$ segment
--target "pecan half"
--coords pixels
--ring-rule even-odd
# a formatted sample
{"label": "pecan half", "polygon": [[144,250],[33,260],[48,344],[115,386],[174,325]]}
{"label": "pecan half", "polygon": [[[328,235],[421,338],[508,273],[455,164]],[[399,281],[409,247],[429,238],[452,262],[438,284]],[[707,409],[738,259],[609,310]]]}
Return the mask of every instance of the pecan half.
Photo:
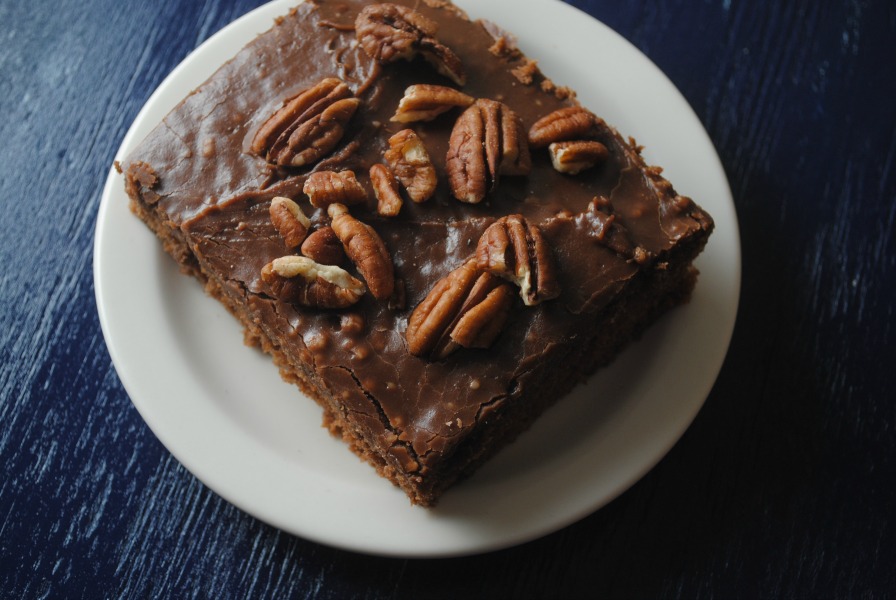
{"label": "pecan half", "polygon": [[439,73],[451,79],[460,86],[464,85],[466,78],[462,63],[455,53],[436,39],[437,24],[420,13],[409,8],[389,3],[370,4],[360,11],[355,22],[355,30],[359,44],[370,57],[382,63],[389,63],[400,59],[411,60],[419,54],[437,69]]}
{"label": "pecan half", "polygon": [[474,98],[455,89],[444,86],[424,84],[419,84],[408,86],[391,121],[406,123],[421,121],[430,121],[442,114],[456,107],[466,108],[474,102]]}
{"label": "pecan half", "polygon": [[522,122],[513,110],[503,103],[486,99],[479,99],[463,112],[456,122],[449,138],[446,168],[453,195],[460,201],[474,204],[482,201],[487,193],[496,186],[500,175],[527,175],[531,169],[531,160]]}
{"label": "pecan half", "polygon": [[326,265],[341,265],[346,257],[341,243],[332,228],[328,226],[323,226],[310,234],[302,244],[300,249],[302,254],[318,263]]}
{"label": "pecan half", "polygon": [[529,147],[534,148],[546,147],[553,143],[581,139],[586,139],[593,136],[596,127],[600,121],[593,113],[580,106],[573,106],[557,110],[541,118],[533,124],[528,133]]}
{"label": "pecan half", "polygon": [[310,221],[297,204],[289,198],[281,197],[274,197],[271,202],[269,212],[271,221],[280,234],[288,248],[293,249],[300,246],[304,240],[311,225]]}
{"label": "pecan half", "polygon": [[389,142],[390,148],[385,152],[384,157],[391,167],[395,175],[405,188],[411,200],[417,203],[423,202],[429,198],[435,190],[437,185],[437,175],[428,153],[422,141],[412,129],[405,129],[390,137]]}
{"label": "pecan half", "polygon": [[527,307],[559,296],[560,292],[553,255],[538,226],[530,223],[522,215],[510,215],[500,219],[491,225],[481,236],[476,250],[475,261],[477,267],[513,282],[520,286],[520,294]]}
{"label": "pecan half", "polygon": [[331,227],[341,242],[346,253],[366,282],[371,294],[378,300],[387,300],[392,296],[394,288],[394,271],[391,257],[382,240],[373,228],[350,215],[346,206],[338,203],[328,205],[328,213],[332,221]]}
{"label": "pecan half", "polygon": [[605,145],[597,141],[583,140],[575,140],[577,141],[557,142],[550,144],[549,151],[553,166],[558,172],[575,175],[584,170],[589,169],[604,161],[608,157],[609,152]]}
{"label": "pecan half", "polygon": [[499,278],[479,270],[472,261],[468,261],[439,281],[410,315],[406,336],[410,352],[417,356],[428,356],[435,359],[445,358],[460,347],[473,348],[488,348],[502,330],[513,301],[513,293],[511,287]]}
{"label": "pecan half", "polygon": [[357,180],[353,171],[347,170],[338,172],[330,171],[317,171],[309,175],[303,187],[303,191],[309,198],[311,204],[318,208],[325,208],[333,203],[339,203],[347,205],[363,204],[367,199],[367,192]]}
{"label": "pecan half", "polygon": [[317,308],[344,308],[354,304],[365,294],[365,287],[361,282],[339,267],[319,264],[306,257],[290,255],[276,259],[264,266],[261,272],[262,279],[269,287],[274,296],[282,301]]}
{"label": "pecan half", "polygon": [[377,211],[381,216],[394,217],[398,215],[403,204],[403,201],[398,189],[398,183],[392,171],[386,166],[382,164],[375,164],[370,168],[369,173],[371,184],[378,202]]}
{"label": "pecan half", "polygon": [[315,162],[331,151],[343,136],[346,125],[360,105],[360,100],[354,97],[347,85],[337,78],[328,78],[290,99],[263,124],[256,134],[250,147],[254,153],[265,158],[268,162],[282,166],[303,166]]}

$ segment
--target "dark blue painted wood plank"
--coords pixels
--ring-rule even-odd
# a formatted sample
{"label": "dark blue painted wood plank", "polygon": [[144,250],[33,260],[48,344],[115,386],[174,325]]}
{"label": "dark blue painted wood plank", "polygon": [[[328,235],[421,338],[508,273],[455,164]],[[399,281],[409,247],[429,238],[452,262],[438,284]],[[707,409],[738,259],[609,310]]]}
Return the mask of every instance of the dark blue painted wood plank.
{"label": "dark blue painted wood plank", "polygon": [[132,408],[106,353],[94,306],[91,267],[94,220],[105,175],[125,131],[154,88],[200,42],[259,2],[0,1],[0,262],[0,598],[193,597],[324,598],[459,597],[891,597],[896,595],[896,464],[896,411],[893,404],[896,176],[896,5],[888,1],[786,2],[576,0],[571,2],[621,32],[661,67],[690,101],[718,149],[734,192],[743,235],[744,289],[734,342],[719,381],[693,427],[656,469],[610,506],[575,525],[531,544],[484,556],[440,561],[406,561],[354,555],[301,540],[260,523],[218,498],[168,455]]}

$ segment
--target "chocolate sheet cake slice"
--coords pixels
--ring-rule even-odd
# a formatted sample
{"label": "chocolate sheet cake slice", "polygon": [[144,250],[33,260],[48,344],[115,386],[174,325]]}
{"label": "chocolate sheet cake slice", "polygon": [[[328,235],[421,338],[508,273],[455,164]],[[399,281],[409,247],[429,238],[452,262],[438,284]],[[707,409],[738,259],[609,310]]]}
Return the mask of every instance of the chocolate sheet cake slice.
{"label": "chocolate sheet cake slice", "polygon": [[326,425],[418,504],[432,506],[443,492],[524,431],[541,412],[615,355],[663,312],[687,299],[697,279],[693,264],[714,226],[709,216],[642,161],[638,147],[576,101],[573,92],[552,82],[494,25],[471,21],[449,2],[400,1],[393,4],[320,0],[301,4],[246,47],[178,105],[120,165],[133,212],[154,231],[185,272],[198,278],[245,325],[246,341],[271,354],[283,375],[322,406]]}

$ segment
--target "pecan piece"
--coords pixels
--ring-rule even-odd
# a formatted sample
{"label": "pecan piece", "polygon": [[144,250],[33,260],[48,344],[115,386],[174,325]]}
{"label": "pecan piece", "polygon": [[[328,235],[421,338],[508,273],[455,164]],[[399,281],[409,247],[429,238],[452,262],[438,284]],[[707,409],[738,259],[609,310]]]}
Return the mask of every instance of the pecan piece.
{"label": "pecan piece", "polygon": [[437,69],[439,73],[451,79],[460,86],[464,85],[466,78],[462,63],[455,53],[436,39],[437,24],[420,13],[409,8],[389,3],[370,4],[360,11],[355,22],[355,30],[359,44],[370,57],[382,63],[389,63],[400,59],[411,60],[419,54]]}
{"label": "pecan piece", "polygon": [[573,106],[557,110],[541,118],[533,124],[528,133],[529,147],[534,148],[546,147],[553,143],[581,139],[586,139],[592,136],[600,120],[591,112],[580,106]]}
{"label": "pecan piece", "polygon": [[520,294],[526,306],[532,306],[546,300],[556,298],[560,292],[553,255],[538,226],[530,223],[522,215],[510,215],[500,219],[491,225],[482,235],[477,246],[475,261],[477,267],[513,282],[520,286]]}
{"label": "pecan piece", "polygon": [[451,80],[460,87],[466,84],[466,74],[461,60],[451,49],[432,37],[425,37],[421,40],[420,47],[420,54],[428,63],[434,67],[439,74]]}
{"label": "pecan piece", "polygon": [[282,301],[317,308],[344,308],[354,304],[365,294],[365,287],[361,282],[339,267],[319,264],[306,257],[290,255],[276,259],[264,266],[261,272],[262,279],[269,287],[274,296]]}
{"label": "pecan piece", "polygon": [[453,195],[460,201],[474,204],[482,201],[487,193],[496,186],[500,175],[527,175],[531,169],[531,160],[522,121],[507,105],[493,100],[479,99],[463,112],[455,124],[449,139],[446,168]]}
{"label": "pecan piece", "polygon": [[604,161],[608,157],[609,152],[605,145],[597,141],[583,140],[575,140],[577,141],[557,142],[550,144],[549,151],[553,166],[558,172],[575,175],[584,170],[589,169]]}
{"label": "pecan piece", "polygon": [[352,205],[364,203],[367,199],[367,193],[363,187],[357,180],[353,171],[348,170],[339,172],[329,171],[318,171],[310,174],[303,187],[303,191],[309,198],[311,204],[318,208],[324,208],[333,203]]}
{"label": "pecan piece", "polygon": [[633,259],[641,265],[652,257],[644,248],[635,245],[628,230],[616,217],[609,199],[602,196],[596,196],[589,204],[587,210],[575,217],[575,221],[585,230],[590,238],[627,259]]}
{"label": "pecan piece", "polygon": [[403,201],[399,192],[397,180],[391,170],[386,166],[382,164],[375,164],[370,168],[369,173],[371,184],[378,202],[377,209],[377,213],[382,216],[393,217],[398,215],[403,204]]}
{"label": "pecan piece", "polygon": [[396,113],[390,120],[397,122],[406,123],[421,121],[430,121],[442,114],[456,107],[467,108],[474,102],[473,98],[455,89],[444,86],[424,84],[417,84],[408,87],[399,103]]}
{"label": "pecan piece", "polygon": [[331,151],[343,136],[346,125],[360,105],[360,100],[354,97],[347,85],[337,78],[326,78],[316,85],[285,101],[284,105],[269,118],[257,132],[250,147],[253,152],[271,163],[282,166],[302,166],[315,162]]}
{"label": "pecan piece", "polygon": [[310,234],[302,244],[300,249],[302,254],[318,263],[326,265],[341,265],[346,257],[341,243],[332,228],[328,226],[323,226]]}
{"label": "pecan piece", "polygon": [[454,126],[449,139],[449,147],[446,158],[446,170],[453,195],[460,201],[473,204],[481,202],[488,190],[489,184],[488,180],[489,176],[483,149],[485,133],[483,118],[478,106],[474,104],[461,114]]}
{"label": "pecan piece", "polygon": [[411,200],[417,203],[425,202],[435,191],[437,184],[437,175],[428,153],[422,141],[412,129],[405,129],[390,137],[389,142],[390,148],[385,152],[384,157],[391,167],[395,175],[405,188]]}
{"label": "pecan piece", "polygon": [[511,287],[499,278],[477,269],[473,261],[468,261],[439,281],[420,304],[414,310],[409,319],[406,336],[411,354],[439,359],[445,358],[460,347],[473,348],[488,348],[502,330],[513,301],[513,293]]}
{"label": "pecan piece", "polygon": [[271,202],[269,210],[271,221],[280,234],[288,248],[293,249],[300,246],[304,240],[311,225],[310,221],[297,204],[289,198],[281,197],[274,197]]}
{"label": "pecan piece", "polygon": [[382,240],[373,228],[350,215],[346,206],[338,203],[328,205],[328,213],[332,221],[331,227],[341,242],[346,253],[366,282],[371,294],[378,300],[387,300],[392,296],[394,289],[394,271],[391,257]]}

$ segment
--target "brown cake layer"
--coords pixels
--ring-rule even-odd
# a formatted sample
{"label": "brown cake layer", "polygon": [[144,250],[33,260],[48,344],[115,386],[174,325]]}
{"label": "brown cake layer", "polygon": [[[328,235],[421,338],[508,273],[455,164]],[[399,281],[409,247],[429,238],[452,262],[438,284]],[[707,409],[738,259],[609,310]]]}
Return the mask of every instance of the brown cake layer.
{"label": "brown cake layer", "polygon": [[[353,23],[365,1],[305,2],[246,47],[173,110],[121,165],[133,211],[158,234],[170,254],[246,325],[247,339],[272,354],[286,380],[294,381],[325,409],[325,423],[418,503],[432,506],[442,492],[523,431],[541,411],[614,355],[665,310],[687,299],[696,278],[691,262],[702,249],[712,228],[711,218],[643,162],[637,148],[600,120],[592,136],[610,151],[604,162],[575,176],[556,172],[546,150],[532,149],[532,171],[526,176],[504,176],[479,205],[459,202],[449,189],[446,162],[451,131],[461,110],[454,109],[428,122],[403,124],[390,121],[407,86],[422,83],[459,87],[422,59],[379,64],[357,43]],[[270,220],[270,200],[281,195],[295,200],[312,221],[312,230],[331,222],[326,210],[311,206],[302,191],[309,172],[352,170],[370,195],[365,205],[349,207],[352,215],[372,226],[384,242],[406,298],[403,307],[365,295],[355,306],[341,310],[312,308],[279,300],[260,276],[263,267],[278,257],[294,254]],[[441,360],[411,355],[405,335],[410,314],[440,279],[464,263],[473,253],[483,232],[500,217],[517,213],[539,227],[556,262],[560,297],[529,307],[517,298],[497,339],[487,348],[463,348]],[[577,104],[567,89],[556,87],[494,26],[472,21],[449,3],[406,1],[396,3],[412,7],[438,24],[437,40],[457,54],[465,70],[464,94],[501,101],[518,114],[526,128],[553,111]],[[251,149],[257,132],[287,99],[331,76],[345,81],[361,102],[339,143],[320,160],[301,167],[276,167]],[[406,199],[397,218],[379,216],[367,173],[371,165],[382,162],[391,135],[408,126],[416,131],[433,161],[439,183],[433,197],[421,204]],[[611,236],[594,214],[595,197],[615,224]]]}

